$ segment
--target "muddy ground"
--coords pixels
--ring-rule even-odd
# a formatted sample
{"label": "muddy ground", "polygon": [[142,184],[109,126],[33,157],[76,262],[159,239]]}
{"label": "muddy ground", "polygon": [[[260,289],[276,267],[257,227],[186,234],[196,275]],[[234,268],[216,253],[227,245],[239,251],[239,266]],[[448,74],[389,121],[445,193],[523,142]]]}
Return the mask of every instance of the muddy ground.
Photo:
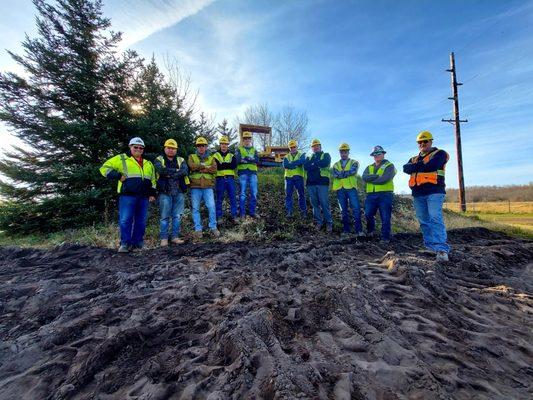
{"label": "muddy ground", "polygon": [[454,249],[449,263],[435,264],[433,255],[420,250],[420,235],[400,235],[392,246],[324,236],[302,237],[298,242],[280,243],[188,244],[178,248],[152,250],[140,254],[120,255],[111,250],[67,245],[50,251],[12,248],[0,248],[0,399],[495,399],[527,399],[533,397],[533,243],[482,229],[454,231],[449,235]]}

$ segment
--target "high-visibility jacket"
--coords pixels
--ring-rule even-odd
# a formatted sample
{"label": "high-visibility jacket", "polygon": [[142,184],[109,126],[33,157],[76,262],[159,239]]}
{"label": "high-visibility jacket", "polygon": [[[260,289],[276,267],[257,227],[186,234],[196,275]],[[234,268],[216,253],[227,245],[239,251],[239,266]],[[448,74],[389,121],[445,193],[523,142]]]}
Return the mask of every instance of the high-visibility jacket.
{"label": "high-visibility jacket", "polygon": [[[438,169],[434,171],[426,172],[417,172],[411,173],[409,181],[409,187],[414,188],[412,187],[420,186],[425,184],[436,185],[444,185],[445,173],[445,167],[446,163],[445,162],[441,169]],[[426,155],[422,157],[422,162],[426,164],[438,153],[445,150],[436,149]],[[410,160],[411,164],[416,164],[419,160],[421,156],[417,155]],[[449,155],[445,152],[446,156],[446,162],[449,160]]]}
{"label": "high-visibility jacket", "polygon": [[[190,183],[189,177],[185,175],[185,176],[178,178],[179,185],[182,192],[186,192],[187,187]],[[166,168],[166,158],[161,155],[159,155],[155,160],[159,162],[163,168]],[[181,157],[176,157],[177,168],[179,171],[180,167],[181,169],[182,163],[186,161]],[[157,172],[156,175],[159,185],[161,179],[160,175]]]}
{"label": "high-visibility jacket", "polygon": [[[240,146],[239,145],[238,149],[239,153],[240,151],[241,159],[243,159],[246,157],[255,157],[257,150],[253,147],[247,150],[244,146]],[[258,164],[252,163],[242,163],[237,166],[238,171],[242,170],[246,170],[257,171],[258,170],[257,165]]]}
{"label": "high-visibility jacket", "polygon": [[[142,158],[142,166],[132,157],[125,154],[119,154],[107,160],[99,170],[101,174],[109,179],[118,179],[117,192],[124,195],[131,195],[154,196],[156,193],[156,173],[154,165],[148,160]],[[126,176],[124,182],[120,181],[121,176]]]}
{"label": "high-visibility jacket", "polygon": [[[301,165],[293,169],[285,169],[285,178],[290,178],[294,176],[299,176],[304,177],[305,175],[304,167],[305,166]],[[303,153],[299,152],[295,153],[297,154],[287,153],[286,157],[289,162],[293,162],[301,159]]]}
{"label": "high-visibility jacket", "polygon": [[[345,178],[339,178],[333,177],[332,190],[337,191],[341,189],[352,189],[357,188],[357,182],[356,175],[349,175],[349,176]],[[343,169],[341,160],[337,162],[333,165],[333,169],[334,169],[340,172],[346,172],[350,170],[354,164],[358,164],[357,160],[348,159]]]}
{"label": "high-visibility jacket", "polygon": [[[377,184],[370,182],[366,182],[366,193],[387,192],[393,192],[394,188],[393,179],[383,183]],[[382,176],[387,168],[393,164],[390,162],[383,162],[380,166],[376,171],[375,164],[368,165],[368,174],[375,174],[379,176]]]}
{"label": "high-visibility jacket", "polygon": [[[210,173],[206,172],[194,171],[189,172],[189,177],[191,181],[191,187],[194,187],[198,185],[203,188],[208,187],[213,187],[214,183],[216,172]],[[213,155],[209,155],[202,161],[197,154],[192,154],[188,157],[194,164],[198,164],[202,162],[207,165],[211,165],[214,161]]]}
{"label": "high-visibility jacket", "polygon": [[[224,157],[220,152],[216,152],[213,156],[216,160],[218,160],[220,164],[225,163],[230,164],[232,161],[235,156],[232,153],[228,152]],[[235,169],[220,169],[220,166],[217,170],[216,177],[235,176]]]}

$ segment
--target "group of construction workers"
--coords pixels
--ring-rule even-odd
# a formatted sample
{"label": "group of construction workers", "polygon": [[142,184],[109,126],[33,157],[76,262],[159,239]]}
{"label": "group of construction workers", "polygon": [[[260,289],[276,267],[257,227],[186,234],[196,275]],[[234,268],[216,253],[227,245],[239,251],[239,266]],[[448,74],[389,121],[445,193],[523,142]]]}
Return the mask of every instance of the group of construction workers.
{"label": "group of construction workers", "polygon": [[[200,209],[202,201],[207,209],[209,230],[214,237],[220,236],[218,225],[223,215],[223,199],[228,198],[231,219],[244,218],[255,218],[258,192],[257,170],[259,161],[258,152],[252,145],[252,132],[243,132],[242,144],[237,147],[234,153],[229,151],[229,140],[225,135],[220,138],[218,151],[212,153],[208,148],[208,141],[201,136],[195,141],[196,151],[185,160],[177,155],[178,144],[173,138],[164,142],[164,152],[151,162],[143,157],[144,143],[138,136],[129,141],[130,155],[119,154],[106,161],[100,169],[101,174],[111,180],[118,181],[120,240],[119,253],[142,249],[148,213],[149,202],[158,201],[160,214],[160,246],[183,244],[180,228],[185,201],[185,192],[190,191],[191,211],[194,228],[193,237],[199,240],[203,235]],[[375,231],[375,215],[379,211],[381,222],[381,242],[388,243],[391,239],[391,220],[394,188],[393,179],[397,172],[393,164],[385,158],[386,151],[380,146],[375,146],[370,154],[375,161],[367,166],[361,176],[365,193],[364,213],[366,220],[366,232],[362,231],[362,213],[358,190],[359,162],[351,158],[349,145],[344,143],[339,146],[339,160],[331,166],[331,156],[322,150],[321,142],[314,138],[311,144],[312,155],[308,156],[298,149],[298,143],[294,140],[288,141],[289,152],[282,161],[285,174],[285,208],[288,219],[294,217],[293,194],[297,193],[299,213],[303,219],[307,217],[306,189],[310,200],[315,228],[330,233],[334,230],[329,198],[330,188],[335,192],[341,213],[343,229],[341,235],[345,237],[351,235],[377,238]],[[449,157],[446,152],[433,146],[433,135],[424,130],[416,137],[419,153],[403,165],[403,171],[410,175],[409,185],[412,191],[415,212],[420,224],[425,246],[435,252],[437,261],[448,261],[449,248],[442,212],[445,193],[444,170]],[[236,178],[239,182],[240,192],[237,203]]]}

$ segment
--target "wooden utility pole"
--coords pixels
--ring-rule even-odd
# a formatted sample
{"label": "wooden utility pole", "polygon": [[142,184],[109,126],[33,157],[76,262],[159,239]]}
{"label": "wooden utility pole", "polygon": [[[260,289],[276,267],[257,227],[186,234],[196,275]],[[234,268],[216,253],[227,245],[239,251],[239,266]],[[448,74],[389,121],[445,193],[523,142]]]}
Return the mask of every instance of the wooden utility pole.
{"label": "wooden utility pole", "polygon": [[453,101],[453,111],[454,119],[442,119],[443,122],[448,122],[453,124],[455,128],[456,144],[456,148],[458,168],[459,192],[459,196],[460,210],[465,213],[466,209],[466,203],[463,171],[462,152],[460,124],[460,122],[468,122],[468,120],[461,120],[459,114],[458,92],[457,87],[462,85],[462,83],[457,83],[455,63],[454,52],[450,52],[450,69],[445,70],[451,74],[451,81],[453,96],[448,98]]}

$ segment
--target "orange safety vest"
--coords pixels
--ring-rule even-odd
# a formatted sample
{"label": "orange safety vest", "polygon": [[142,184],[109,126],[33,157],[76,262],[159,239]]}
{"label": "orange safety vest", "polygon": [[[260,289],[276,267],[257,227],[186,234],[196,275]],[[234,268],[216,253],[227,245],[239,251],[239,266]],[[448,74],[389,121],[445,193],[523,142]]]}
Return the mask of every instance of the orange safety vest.
{"label": "orange safety vest", "polygon": [[[440,179],[443,180],[445,175],[445,166],[449,159],[449,155],[445,151],[446,157],[446,161],[442,168],[438,170],[430,172],[416,172],[411,174],[409,181],[409,187],[419,186],[423,184],[431,184],[438,185],[439,177],[443,177]],[[436,149],[423,157],[423,163],[426,164],[439,152],[444,150]],[[414,164],[418,162],[420,155],[417,155],[410,160]]]}

